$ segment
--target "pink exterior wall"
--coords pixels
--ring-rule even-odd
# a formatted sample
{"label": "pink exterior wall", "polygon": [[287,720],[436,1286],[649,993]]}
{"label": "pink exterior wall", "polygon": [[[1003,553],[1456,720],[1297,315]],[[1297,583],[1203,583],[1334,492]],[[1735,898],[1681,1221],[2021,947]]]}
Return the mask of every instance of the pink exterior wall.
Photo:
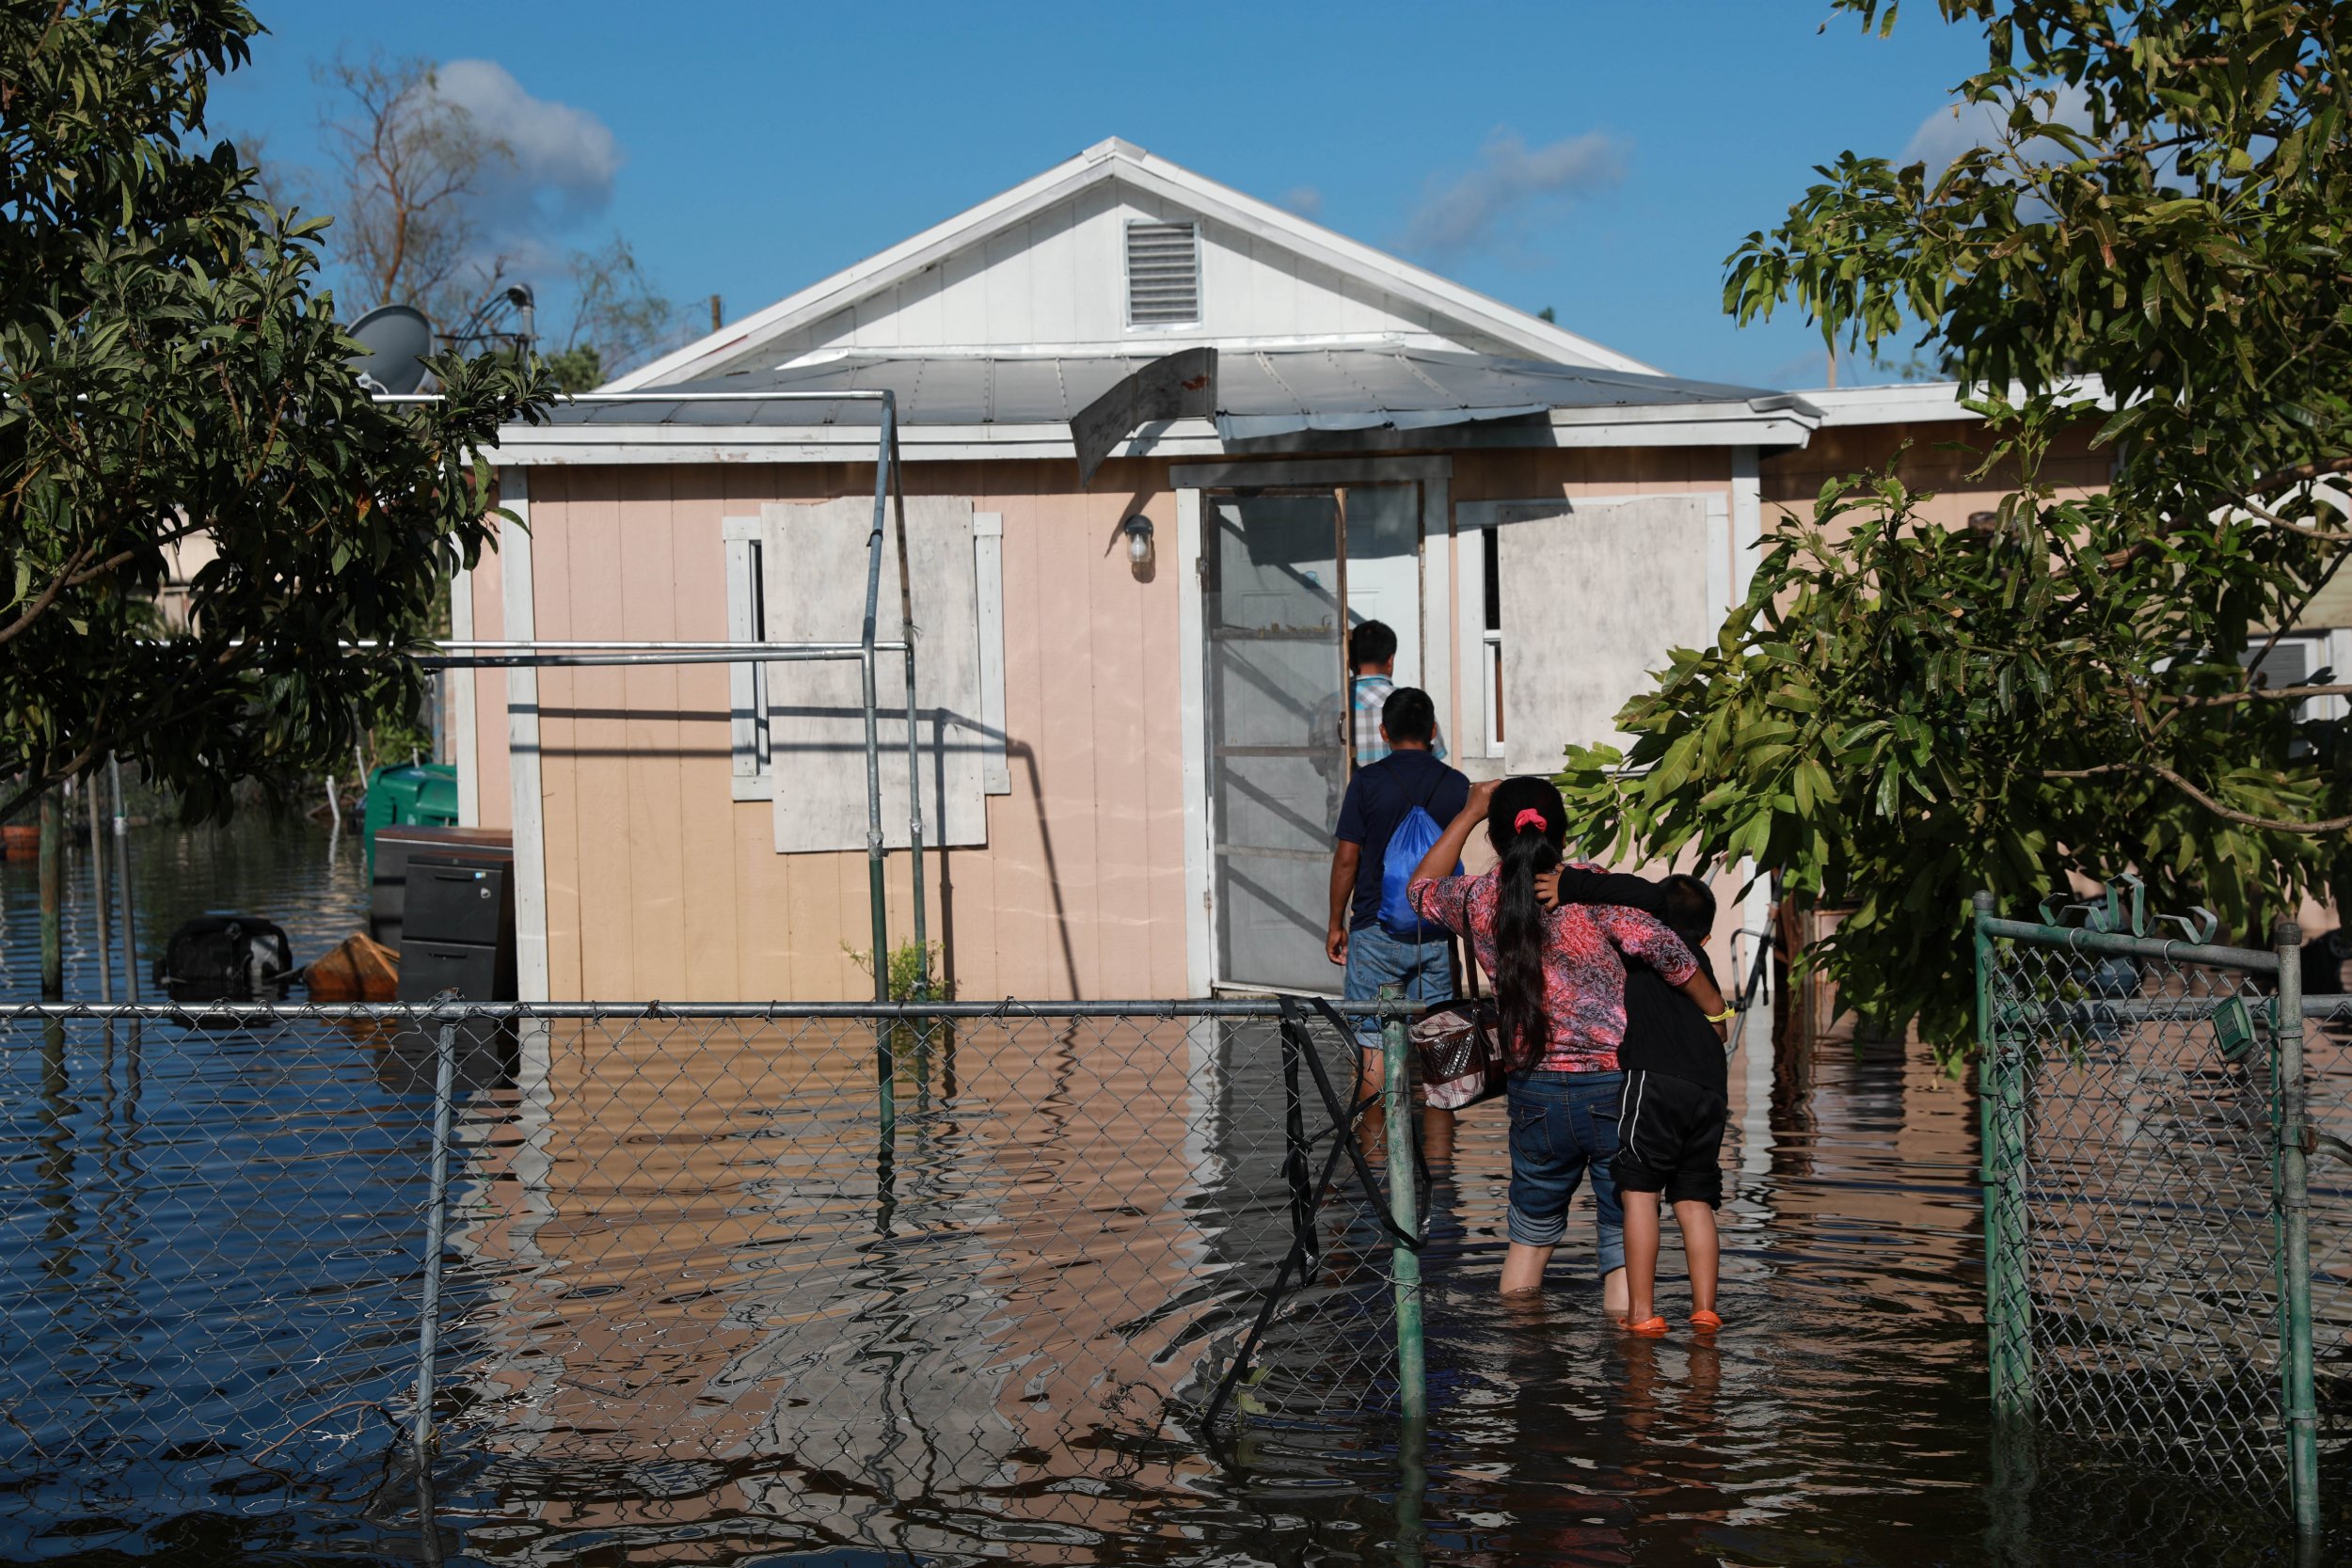
{"label": "pink exterior wall", "polygon": [[[1176,590],[1173,573],[1136,581],[1116,530],[1135,511],[1152,513],[1174,536],[1164,465],[1111,464],[1082,495],[1069,465],[959,463],[911,467],[909,492],[969,497],[976,510],[1002,514],[1008,733],[1012,793],[988,798],[989,847],[927,853],[930,924],[961,995],[1038,997],[1178,994],[1184,989]],[[732,801],[726,666],[541,671],[541,743],[551,994],[687,999],[826,998],[870,994],[871,981],[848,954],[870,946],[866,854],[776,854],[769,803]],[[723,517],[756,515],[761,504],[871,493],[870,467],[695,465],[533,469],[529,480],[536,633],[540,639],[715,640],[727,635]],[[506,820],[503,673],[485,677],[476,715],[486,822]],[[893,942],[912,937],[905,854],[888,862]],[[496,636],[495,572],[476,575],[477,635]],[[855,611],[844,584],[844,636],[855,636]]]}
{"label": "pink exterior wall", "polygon": [[[1011,794],[988,797],[987,847],[927,852],[930,924],[960,996],[1045,999],[1184,995],[1187,986],[1181,702],[1182,650],[1174,502],[1163,461],[1109,463],[1084,493],[1065,462],[928,463],[909,467],[908,492],[957,496],[1002,516],[1007,711]],[[770,803],[732,801],[726,666],[541,671],[540,709],[550,993],[554,998],[815,999],[871,994],[871,980],[849,956],[870,945],[865,853],[775,854]],[[871,494],[870,466],[719,464],[533,468],[528,483],[537,638],[714,641],[726,635],[723,517],[755,515],[761,504]],[[1455,453],[1455,500],[1725,489],[1728,453],[1667,450]],[[510,824],[503,671],[477,676],[476,737],[485,825]],[[1132,575],[1118,525],[1139,511],[1158,523],[1163,559],[1150,582]],[[475,575],[476,636],[501,636],[499,564],[489,559]],[[912,937],[904,852],[887,863],[893,942]]]}
{"label": "pink exterior wall", "polygon": [[[1831,480],[1876,470],[1899,454],[1898,474],[1909,485],[1933,495],[1920,509],[1923,518],[1951,527],[1963,527],[1970,513],[1995,508],[2010,488],[2001,476],[1979,480],[1968,476],[1980,460],[1969,448],[1984,445],[1983,427],[1972,421],[1933,421],[1922,423],[1847,426],[1817,430],[1806,447],[1762,459],[1761,479],[1768,531],[1788,512],[1809,522],[1820,489]],[[2087,422],[2063,436],[2045,463],[2045,477],[2061,488],[2085,493],[2105,488],[2112,470],[2109,451],[2090,445],[2096,425]]]}

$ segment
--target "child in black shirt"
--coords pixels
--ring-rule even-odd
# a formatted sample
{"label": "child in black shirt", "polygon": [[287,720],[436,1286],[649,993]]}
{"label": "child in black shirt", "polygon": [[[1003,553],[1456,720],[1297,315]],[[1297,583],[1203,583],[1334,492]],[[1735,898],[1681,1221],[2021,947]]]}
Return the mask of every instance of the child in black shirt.
{"label": "child in black shirt", "polygon": [[[1682,1234],[1692,1286],[1693,1328],[1710,1333],[1722,1326],[1715,1307],[1720,1248],[1713,1212],[1722,1198],[1720,1150],[1727,1117],[1727,1072],[1723,1026],[1639,958],[1626,958],[1626,1031],[1618,1054],[1624,1076],[1618,1151],[1610,1167],[1624,1207],[1629,1312],[1621,1324],[1634,1334],[1654,1338],[1667,1332],[1666,1321],[1654,1310],[1656,1263],[1661,1240],[1660,1196],[1672,1204]],[[1609,902],[1639,908],[1660,918],[1681,938],[1711,980],[1714,976],[1704,946],[1715,922],[1716,899],[1703,881],[1678,874],[1657,882],[1580,867],[1563,869],[1550,902]]]}

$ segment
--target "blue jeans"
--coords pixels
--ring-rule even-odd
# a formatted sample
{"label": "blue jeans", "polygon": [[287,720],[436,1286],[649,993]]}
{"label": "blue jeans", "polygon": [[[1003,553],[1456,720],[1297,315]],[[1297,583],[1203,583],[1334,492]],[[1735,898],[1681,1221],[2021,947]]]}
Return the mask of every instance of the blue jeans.
{"label": "blue jeans", "polygon": [[[1343,974],[1343,999],[1350,1001],[1376,1001],[1383,984],[1402,984],[1406,998],[1426,1005],[1454,998],[1450,939],[1418,942],[1395,938],[1375,923],[1350,930]],[[1359,1044],[1364,1052],[1378,1053],[1381,1049],[1379,1021],[1367,1017],[1359,1022]]]}
{"label": "blue jeans", "polygon": [[1623,1210],[1608,1165],[1617,1152],[1623,1073],[1536,1071],[1512,1074],[1508,1084],[1511,1166],[1508,1234],[1512,1243],[1538,1246],[1557,1245],[1565,1233],[1566,1209],[1589,1166],[1596,1199],[1599,1269],[1603,1275],[1624,1266]]}

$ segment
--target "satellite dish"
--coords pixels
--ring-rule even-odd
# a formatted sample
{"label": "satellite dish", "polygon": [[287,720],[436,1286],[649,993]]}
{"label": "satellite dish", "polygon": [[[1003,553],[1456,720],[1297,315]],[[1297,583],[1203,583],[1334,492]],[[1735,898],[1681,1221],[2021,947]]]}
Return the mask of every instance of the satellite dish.
{"label": "satellite dish", "polygon": [[421,358],[432,351],[433,334],[430,322],[422,312],[404,305],[386,305],[367,312],[350,326],[347,335],[362,342],[368,352],[352,359],[351,367],[366,388],[380,395],[415,393],[428,373]]}

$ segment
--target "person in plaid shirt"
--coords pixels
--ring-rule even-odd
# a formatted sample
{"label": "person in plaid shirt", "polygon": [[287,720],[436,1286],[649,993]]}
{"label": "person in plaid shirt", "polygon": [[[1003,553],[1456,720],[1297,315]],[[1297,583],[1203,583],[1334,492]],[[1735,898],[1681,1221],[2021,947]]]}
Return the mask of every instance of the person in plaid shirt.
{"label": "person in plaid shirt", "polygon": [[[1381,736],[1382,710],[1395,688],[1393,675],[1398,639],[1392,628],[1376,619],[1359,625],[1349,634],[1348,652],[1351,673],[1351,727],[1355,766],[1359,768],[1387,757],[1391,749]],[[1436,760],[1444,761],[1448,754],[1439,730],[1433,733],[1428,750]]]}

